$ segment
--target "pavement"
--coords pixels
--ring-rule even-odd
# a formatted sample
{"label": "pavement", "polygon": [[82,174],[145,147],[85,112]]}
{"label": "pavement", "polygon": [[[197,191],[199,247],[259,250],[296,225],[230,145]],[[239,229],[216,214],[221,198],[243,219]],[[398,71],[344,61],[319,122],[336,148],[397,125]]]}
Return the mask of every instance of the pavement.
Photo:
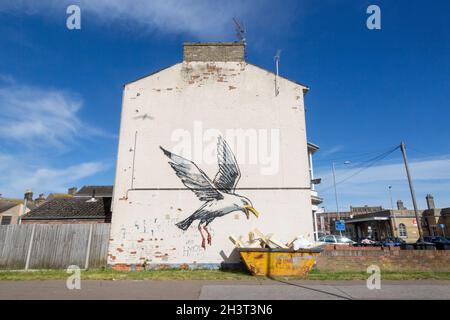
{"label": "pavement", "polygon": [[60,299],[65,300],[90,299],[127,299],[138,300],[142,299],[209,300],[300,300],[308,299],[327,300],[374,299],[420,299],[450,299],[450,281],[434,280],[399,281],[381,281],[381,289],[368,290],[365,281],[281,281],[271,280],[236,281],[224,280],[218,281],[196,280],[144,280],[140,281],[128,280],[82,280],[80,289],[68,290],[64,280],[48,280],[44,281],[0,281],[0,300],[34,299],[45,300]]}

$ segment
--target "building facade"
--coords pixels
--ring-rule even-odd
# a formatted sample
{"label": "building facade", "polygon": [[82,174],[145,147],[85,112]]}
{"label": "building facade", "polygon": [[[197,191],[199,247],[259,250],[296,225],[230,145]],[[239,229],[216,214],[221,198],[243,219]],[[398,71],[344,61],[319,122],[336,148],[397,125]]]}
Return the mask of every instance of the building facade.
{"label": "building facade", "polygon": [[41,197],[37,198],[33,201],[33,192],[30,190],[26,190],[23,199],[11,198],[5,198],[0,195],[0,225],[20,224],[22,216],[28,212],[42,203]]}
{"label": "building facade", "polygon": [[[398,237],[409,243],[415,243],[419,238],[419,223],[423,232],[423,236],[449,236],[450,208],[435,208],[433,196],[427,195],[426,199],[427,203],[427,209],[423,210],[418,210],[419,220],[418,222],[414,210],[409,210],[403,205],[403,201],[397,200],[397,210],[382,209],[381,207],[351,207],[350,213],[345,213],[341,218],[346,222],[346,229],[345,234],[352,239],[357,240],[368,238],[379,241],[389,237]],[[330,223],[331,233],[337,233],[333,228],[334,223]]]}
{"label": "building facade", "polygon": [[312,143],[308,142],[307,146],[308,148],[308,157],[309,169],[311,184],[311,191],[312,213],[314,223],[313,228],[314,226],[314,240],[318,240],[320,234],[322,233],[319,227],[318,219],[320,219],[320,214],[324,213],[324,209],[319,205],[323,203],[323,199],[319,195],[317,191],[315,186],[321,182],[321,178],[316,178],[314,174],[313,155],[319,150],[319,146]]}
{"label": "building facade", "polygon": [[345,220],[353,218],[363,214],[382,211],[385,210],[380,206],[370,206],[366,205],[364,206],[350,206],[350,210],[337,213],[338,212],[323,211],[316,214],[316,222],[318,226],[318,229],[321,234],[338,234],[340,232],[335,230],[335,222],[338,220]]}
{"label": "building facade", "polygon": [[[250,231],[257,228],[264,233],[272,233],[282,241],[288,242],[298,235],[313,239],[313,225],[304,104],[304,96],[308,88],[245,61],[245,47],[242,42],[232,43],[188,43],[184,45],[183,61],[172,66],[127,84],[124,87],[113,205],[111,236],[107,263],[115,268],[120,266],[163,265],[217,266],[223,263],[236,263],[240,259],[229,236],[245,241]],[[254,211],[260,212],[258,219]]]}
{"label": "building facade", "polygon": [[[20,218],[24,213],[24,204],[22,203],[13,202],[9,201],[0,201],[0,225],[3,225],[18,224],[20,220]],[[25,212],[28,212],[29,210],[30,209],[26,208]]]}

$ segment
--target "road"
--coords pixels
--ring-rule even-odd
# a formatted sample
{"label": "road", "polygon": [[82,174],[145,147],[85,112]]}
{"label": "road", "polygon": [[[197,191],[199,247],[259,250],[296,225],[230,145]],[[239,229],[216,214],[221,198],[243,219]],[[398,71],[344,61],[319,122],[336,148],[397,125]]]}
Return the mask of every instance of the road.
{"label": "road", "polygon": [[338,299],[450,299],[450,281],[425,280],[415,281],[382,281],[380,290],[368,290],[364,281],[297,281],[281,282],[273,280],[233,281],[172,280],[166,281],[139,281],[121,280],[117,281],[97,280],[81,280],[81,289],[68,290],[65,281],[59,280],[49,281],[0,281],[0,299],[37,299],[41,300],[56,299],[171,299],[200,299],[204,300],[213,299],[222,300],[226,299],[241,300],[250,300],[259,299],[266,300],[289,299],[319,299],[323,300]]}

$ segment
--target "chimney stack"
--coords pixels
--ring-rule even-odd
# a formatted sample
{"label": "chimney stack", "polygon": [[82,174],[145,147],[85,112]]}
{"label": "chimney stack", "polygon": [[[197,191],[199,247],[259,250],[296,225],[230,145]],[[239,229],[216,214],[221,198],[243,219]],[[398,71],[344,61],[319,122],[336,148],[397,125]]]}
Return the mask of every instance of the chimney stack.
{"label": "chimney stack", "polygon": [[74,196],[77,192],[77,187],[72,187],[68,189],[68,194]]}
{"label": "chimney stack", "polygon": [[46,201],[45,194],[43,193],[42,192],[36,200],[35,198],[35,202],[36,206],[38,206],[42,204]]}
{"label": "chimney stack", "polygon": [[192,43],[184,43],[183,48],[183,61],[188,62],[200,61],[203,62],[229,62],[227,61],[238,62],[245,61],[245,44],[242,42],[204,42]]}
{"label": "chimney stack", "polygon": [[28,190],[25,191],[24,198],[25,199],[28,201],[33,201],[33,193],[32,191],[28,189]]}
{"label": "chimney stack", "polygon": [[399,200],[397,202],[397,209],[400,210],[406,210],[408,209],[404,206],[403,201]]}
{"label": "chimney stack", "polygon": [[430,194],[427,194],[426,199],[426,201],[428,209],[435,209],[434,197]]}

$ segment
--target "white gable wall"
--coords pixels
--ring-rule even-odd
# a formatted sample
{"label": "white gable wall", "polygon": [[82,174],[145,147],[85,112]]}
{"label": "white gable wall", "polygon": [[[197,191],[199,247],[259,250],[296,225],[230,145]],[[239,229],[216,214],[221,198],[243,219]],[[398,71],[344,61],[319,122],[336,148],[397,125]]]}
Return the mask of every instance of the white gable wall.
{"label": "white gable wall", "polygon": [[[313,233],[305,122],[303,97],[305,88],[282,78],[278,78],[279,94],[275,95],[274,75],[253,65],[242,62],[183,62],[157,73],[126,85],[124,89],[118,154],[114,192],[112,225],[108,264],[141,264],[145,261],[150,264],[213,264],[223,262],[237,262],[236,253],[231,254],[234,247],[227,237],[231,235],[244,240],[255,227],[264,233],[274,233],[279,240],[286,242],[301,234],[312,239]],[[215,154],[217,136],[219,132],[232,148],[238,161],[242,175],[236,193],[249,198],[260,213],[259,219],[253,216],[248,221],[243,212],[235,212],[215,220],[209,225],[213,243],[204,250],[201,246],[201,237],[195,223],[185,232],[174,225],[191,214],[204,203],[197,199],[193,192],[184,186],[168,163],[168,158],[160,151],[159,146],[176,153],[185,146],[188,153],[180,155],[192,160],[213,179],[217,169]],[[272,152],[276,154],[269,165],[257,153],[256,162],[249,159],[250,149],[260,152],[264,145],[272,146]],[[236,133],[240,130],[255,138],[238,142],[230,133]]]}

